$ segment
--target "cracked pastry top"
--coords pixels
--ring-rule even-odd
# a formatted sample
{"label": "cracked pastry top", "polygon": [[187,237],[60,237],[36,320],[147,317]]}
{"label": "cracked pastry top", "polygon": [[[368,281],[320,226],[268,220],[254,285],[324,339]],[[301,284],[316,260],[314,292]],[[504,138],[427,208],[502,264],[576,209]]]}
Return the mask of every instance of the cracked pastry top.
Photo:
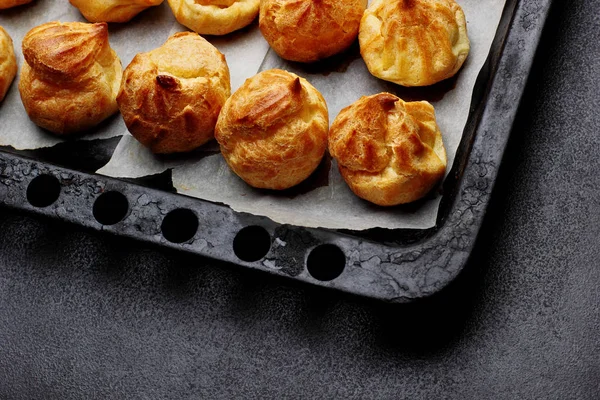
{"label": "cracked pastry top", "polygon": [[281,70],[274,69],[262,72],[246,81],[227,101],[219,117],[215,132],[215,137],[219,143],[223,156],[233,171],[248,184],[257,188],[281,190],[294,186],[306,179],[320,164],[327,147],[328,113],[324,98],[308,81],[294,74]]}
{"label": "cracked pastry top", "polygon": [[178,22],[196,32],[203,35],[224,35],[240,29],[250,24],[257,17],[259,10],[260,0],[167,0]]}
{"label": "cracked pastry top", "polygon": [[173,35],[160,47],[149,52],[137,54],[124,71],[122,84],[117,99],[122,116],[131,134],[154,153],[171,153],[191,151],[214,138],[214,130],[220,110],[230,94],[230,78],[229,71],[224,55],[211,44],[196,33],[182,32]]}
{"label": "cracked pastry top", "polygon": [[441,133],[435,119],[435,112],[433,106],[427,102],[405,102],[390,93],[382,93],[363,98],[341,111],[332,124],[329,134],[329,152],[337,161],[340,173],[351,189],[357,196],[381,206],[390,206],[412,202],[426,195],[443,177],[445,173],[447,160]]}
{"label": "cracked pastry top", "polygon": [[120,23],[129,21],[135,16],[147,8],[160,5],[164,0],[69,0],[70,3],[77,8],[88,21],[93,22],[116,22]]}
{"label": "cracked pastry top", "polygon": [[371,74],[381,79],[405,86],[428,86],[454,76],[462,66],[470,50],[470,45],[467,33],[465,16],[460,6],[453,0],[374,0],[365,12],[360,25],[359,40],[362,56]]}
{"label": "cracked pastry top", "polygon": [[84,131],[93,127],[117,111],[116,95],[121,81],[122,71],[121,62],[109,43],[106,23],[93,24],[76,22],[67,23],[50,22],[31,29],[23,38],[22,47],[25,61],[22,68],[19,89],[24,107],[31,120],[39,126],[57,134],[67,134]]}
{"label": "cracked pastry top", "polygon": [[301,62],[312,62],[329,57],[345,50],[354,42],[357,36],[362,15],[367,5],[367,0],[261,0],[259,23],[262,34],[273,49],[284,59]]}
{"label": "cracked pastry top", "polygon": [[14,51],[12,39],[4,29],[0,25],[0,101],[3,100],[17,72],[17,68],[16,59]]}

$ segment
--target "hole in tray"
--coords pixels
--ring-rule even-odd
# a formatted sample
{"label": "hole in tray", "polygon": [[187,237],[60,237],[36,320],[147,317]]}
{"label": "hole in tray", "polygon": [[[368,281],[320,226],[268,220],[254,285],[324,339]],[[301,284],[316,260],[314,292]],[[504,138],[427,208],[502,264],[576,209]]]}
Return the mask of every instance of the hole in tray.
{"label": "hole in tray", "polygon": [[183,243],[192,239],[196,233],[199,225],[198,219],[195,213],[188,209],[177,209],[168,213],[162,222],[161,229],[163,236],[169,241],[173,243]]}
{"label": "hole in tray", "polygon": [[113,191],[109,191],[99,196],[95,202],[93,208],[93,214],[95,218],[100,224],[107,225],[113,225],[124,219],[129,209],[129,204],[126,196],[119,192]]}
{"label": "hole in tray", "polygon": [[325,244],[317,247],[309,254],[307,261],[307,269],[311,276],[316,279],[322,281],[330,281],[340,276],[345,268],[346,262],[346,258],[342,250],[337,246],[329,244]]}
{"label": "hole in tray", "polygon": [[265,229],[259,226],[248,226],[239,231],[234,240],[233,245],[233,249],[236,256],[243,261],[252,262],[257,261],[265,257],[269,251],[271,246],[271,237]]}
{"label": "hole in tray", "polygon": [[39,175],[31,181],[27,189],[27,193],[26,193],[28,202],[35,207],[46,207],[54,203],[59,197],[61,189],[61,185],[56,177],[49,175]]}

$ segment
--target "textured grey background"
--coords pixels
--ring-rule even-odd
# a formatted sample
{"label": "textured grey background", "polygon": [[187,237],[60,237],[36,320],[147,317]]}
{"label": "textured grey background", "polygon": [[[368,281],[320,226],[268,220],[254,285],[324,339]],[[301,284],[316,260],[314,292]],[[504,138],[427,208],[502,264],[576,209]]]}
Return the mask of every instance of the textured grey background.
{"label": "textured grey background", "polygon": [[0,208],[0,399],[187,398],[485,398],[596,399],[600,397],[600,140],[600,55],[599,4],[597,0],[556,1],[551,15],[501,171],[489,212],[470,264],[456,282],[439,295],[415,305],[389,306],[293,283],[265,275],[85,230]]}

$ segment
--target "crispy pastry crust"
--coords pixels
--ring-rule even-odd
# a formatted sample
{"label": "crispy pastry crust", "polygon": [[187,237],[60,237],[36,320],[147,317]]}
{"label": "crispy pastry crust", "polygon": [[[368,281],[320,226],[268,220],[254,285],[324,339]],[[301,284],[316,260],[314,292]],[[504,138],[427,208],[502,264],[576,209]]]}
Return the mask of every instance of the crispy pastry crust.
{"label": "crispy pastry crust", "polygon": [[207,35],[224,35],[247,26],[255,19],[259,12],[260,0],[168,0],[170,6],[178,22],[192,30],[200,34]]}
{"label": "crispy pastry crust", "polygon": [[313,62],[334,55],[348,48],[356,40],[362,15],[367,5],[367,0],[261,0],[259,24],[263,35],[272,48],[284,59],[301,62]]}
{"label": "crispy pastry crust", "polygon": [[462,66],[470,50],[470,45],[467,33],[465,16],[460,6],[453,0],[375,0],[366,11],[360,24],[359,41],[362,55],[369,70],[376,77],[405,86],[423,86],[430,85],[454,76]]}
{"label": "crispy pastry crust", "polygon": [[390,206],[412,202],[426,195],[444,175],[446,167],[446,154],[441,134],[436,122],[433,106],[427,102],[405,102],[390,93],[381,93],[373,96],[364,97],[342,110],[333,123],[329,133],[329,151],[337,161],[340,173],[351,189],[357,196],[381,206]]}
{"label": "crispy pastry crust", "polygon": [[150,7],[157,6],[161,4],[164,0],[69,0],[70,3],[77,8],[88,21],[93,22],[115,22],[120,23],[129,21],[140,12]]}
{"label": "crispy pastry crust", "polygon": [[19,89],[23,104],[31,120],[41,127],[58,134],[69,134],[86,130],[96,125],[117,111],[116,96],[121,81],[122,71],[120,59],[109,45],[107,23],[92,24],[75,22],[70,23],[50,22],[34,28],[25,35],[22,46],[25,62],[22,68]]}
{"label": "crispy pastry crust", "polygon": [[281,190],[289,188],[303,181],[317,168],[327,147],[328,113],[325,101],[321,94],[306,80],[286,71],[280,70],[268,70],[248,79],[240,89],[234,93],[224,106],[217,123],[215,136],[221,147],[222,154],[233,171],[252,187]]}
{"label": "crispy pastry crust", "polygon": [[155,153],[170,153],[191,151],[214,138],[214,130],[220,110],[231,92],[229,71],[224,55],[198,34],[190,32],[175,33],[160,47],[149,52],[136,55],[124,72],[123,81],[117,99],[124,120],[129,130],[136,139]]}
{"label": "crispy pastry crust", "polygon": [[0,10],[5,9],[11,8],[17,6],[29,3],[33,0],[0,0]]}
{"label": "crispy pastry crust", "polygon": [[0,26],[0,101],[2,101],[6,94],[17,72],[17,68],[16,59],[14,51],[12,39],[4,29]]}

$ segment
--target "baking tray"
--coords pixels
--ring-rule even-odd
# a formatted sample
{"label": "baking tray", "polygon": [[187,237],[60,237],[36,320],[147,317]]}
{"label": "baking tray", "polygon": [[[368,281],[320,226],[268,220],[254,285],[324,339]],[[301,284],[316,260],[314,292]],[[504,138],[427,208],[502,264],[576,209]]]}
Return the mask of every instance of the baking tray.
{"label": "baking tray", "polygon": [[398,230],[375,229],[360,232],[339,230],[314,229],[278,224],[266,218],[232,211],[229,207],[173,193],[168,173],[139,180],[114,179],[92,173],[109,159],[119,139],[67,142],[48,149],[19,151],[9,148],[0,148],[0,204],[60,219],[99,230],[189,252],[294,279],[388,302],[407,302],[430,295],[442,289],[457,276],[466,263],[473,247],[489,202],[496,177],[550,7],[552,0],[508,0],[488,58],[476,82],[468,121],[453,165],[441,188],[442,198],[435,228],[420,230]]}

